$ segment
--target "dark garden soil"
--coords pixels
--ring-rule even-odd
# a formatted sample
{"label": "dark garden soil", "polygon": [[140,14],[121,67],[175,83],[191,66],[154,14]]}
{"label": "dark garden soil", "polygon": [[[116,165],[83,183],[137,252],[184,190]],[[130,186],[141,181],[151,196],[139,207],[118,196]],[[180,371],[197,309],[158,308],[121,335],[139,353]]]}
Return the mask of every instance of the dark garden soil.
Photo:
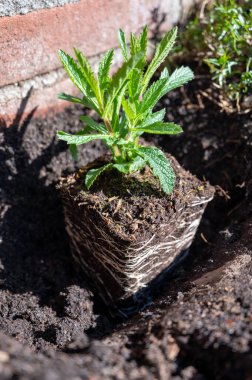
{"label": "dark garden soil", "polygon": [[[70,176],[63,181],[61,187],[70,193],[71,197],[76,198],[76,202],[84,203],[95,212],[100,214],[105,220],[107,225],[122,239],[134,241],[140,238],[150,239],[155,231],[156,232],[160,225],[168,223],[179,208],[190,200],[201,195],[211,195],[211,189],[208,189],[208,184],[200,181],[197,178],[181,168],[173,157],[168,156],[170,162],[176,173],[176,178],[174,188],[172,194],[167,196],[162,192],[161,187],[157,179],[152,174],[148,167],[139,172],[128,175],[123,175],[115,170],[106,173],[102,173],[93,185],[89,192],[86,192],[83,185],[83,176],[86,174],[83,168],[74,175]],[[96,160],[93,167],[99,167],[109,162],[109,157]],[[92,167],[89,164],[86,171]]]}
{"label": "dark garden soil", "polygon": [[[75,130],[79,127],[78,117],[81,113],[81,109],[73,108],[61,114],[44,120],[33,120],[32,113],[22,126],[17,119],[11,129],[1,129],[0,163],[1,199],[0,287],[0,379],[72,380],[81,379],[198,379],[252,379],[252,223],[251,207],[252,199],[252,122],[250,113],[236,114],[226,114],[210,99],[205,96],[209,85],[208,78],[202,77],[197,79],[184,90],[174,92],[159,105],[167,108],[168,118],[182,124],[185,132],[181,136],[173,138],[163,137],[148,139],[175,156],[186,169],[216,186],[216,196],[207,209],[189,255],[183,265],[158,289],[152,303],[141,312],[127,320],[113,320],[98,296],[92,292],[86,279],[78,277],[72,263],[63,217],[62,207],[56,187],[59,177],[77,169],[77,165],[72,162],[64,144],[55,140],[55,129]],[[101,144],[90,144],[80,151],[79,168],[105,152]]]}

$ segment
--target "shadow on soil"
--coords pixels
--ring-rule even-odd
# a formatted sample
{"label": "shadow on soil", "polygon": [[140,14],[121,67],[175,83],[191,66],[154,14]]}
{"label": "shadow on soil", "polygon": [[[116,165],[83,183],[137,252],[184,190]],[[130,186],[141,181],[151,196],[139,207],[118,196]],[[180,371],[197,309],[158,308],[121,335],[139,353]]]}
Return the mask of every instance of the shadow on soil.
{"label": "shadow on soil", "polygon": [[[47,184],[44,168],[48,166],[53,158],[58,156],[67,149],[67,145],[56,142],[54,137],[38,157],[32,146],[34,141],[32,136],[31,142],[25,137],[33,118],[36,108],[30,112],[23,122],[21,122],[31,92],[26,97],[22,102],[12,125],[8,128],[2,125],[3,146],[0,150],[0,156],[1,198],[3,202],[0,212],[2,218],[1,225],[2,239],[0,245],[0,258],[2,267],[0,274],[2,288],[14,294],[29,293],[38,297],[41,306],[49,306],[55,310],[58,316],[64,315],[63,306],[64,298],[61,294],[67,287],[74,284],[88,289],[87,283],[79,278],[73,269],[68,242],[64,226],[64,220],[62,206],[55,185],[59,178],[55,177],[53,182]],[[34,154],[35,158],[30,157]],[[24,143],[26,139],[26,148]]]}

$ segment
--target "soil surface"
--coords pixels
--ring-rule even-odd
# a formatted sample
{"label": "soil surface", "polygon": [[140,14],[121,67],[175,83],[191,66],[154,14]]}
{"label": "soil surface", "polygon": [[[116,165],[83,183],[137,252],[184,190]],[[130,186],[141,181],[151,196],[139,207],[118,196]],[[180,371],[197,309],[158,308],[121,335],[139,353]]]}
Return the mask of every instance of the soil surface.
{"label": "soil surface", "polygon": [[[115,170],[102,173],[97,179],[89,191],[85,189],[83,182],[86,172],[91,168],[89,164],[87,168],[83,167],[78,172],[63,179],[61,183],[62,193],[67,193],[67,197],[74,199],[73,205],[76,201],[76,208],[84,204],[91,212],[99,215],[105,222],[108,228],[115,233],[122,239],[132,241],[142,240],[151,238],[162,224],[169,224],[169,222],[180,209],[185,209],[190,206],[190,202],[203,197],[212,198],[215,188],[211,188],[208,183],[199,180],[189,172],[184,170],[172,156],[168,155],[168,158],[175,173],[176,177],[173,190],[169,196],[162,191],[159,181],[153,176],[149,167],[146,167],[139,172],[133,173],[128,175],[122,174]],[[109,162],[109,158],[101,157],[101,159],[96,160],[93,167],[99,167]]]}
{"label": "soil surface", "polygon": [[105,152],[101,144],[90,144],[81,150],[78,165],[71,160],[64,143],[55,140],[55,129],[76,130],[81,126],[77,118],[83,112],[78,108],[72,108],[61,114],[44,120],[32,120],[32,113],[21,126],[17,119],[12,127],[1,131],[0,162],[1,194],[0,291],[0,369],[1,379],[71,380],[82,379],[198,379],[243,379],[250,380],[252,376],[252,219],[251,211],[252,196],[252,121],[250,112],[240,114],[223,112],[215,102],[204,94],[209,88],[209,78],[200,76],[183,90],[175,91],[162,101],[159,108],[167,107],[167,119],[181,124],[185,132],[181,136],[153,138],[151,140],[176,157],[183,166],[201,179],[206,179],[219,190],[213,202],[208,206],[188,258],[175,274],[160,287],[151,305],[146,305],[146,310],[127,320],[113,320],[100,299],[90,290],[88,280],[77,275],[72,262],[64,222],[61,203],[55,187],[60,176],[72,172]]}

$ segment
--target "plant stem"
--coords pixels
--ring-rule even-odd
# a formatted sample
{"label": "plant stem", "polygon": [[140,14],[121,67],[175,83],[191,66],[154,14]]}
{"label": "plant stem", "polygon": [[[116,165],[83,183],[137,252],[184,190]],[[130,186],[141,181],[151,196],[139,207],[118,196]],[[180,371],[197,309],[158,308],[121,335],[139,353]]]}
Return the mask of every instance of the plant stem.
{"label": "plant stem", "polygon": [[[104,118],[104,122],[107,129],[110,134],[112,135],[114,134],[109,120],[105,119]],[[115,157],[121,157],[121,153],[119,149],[116,145],[112,145],[114,146],[112,147]]]}
{"label": "plant stem", "polygon": [[120,157],[121,155],[121,153],[119,149],[115,144],[113,147],[114,153],[116,157]]}
{"label": "plant stem", "polygon": [[105,119],[104,118],[104,122],[107,129],[109,133],[113,135],[113,131],[110,123],[109,120]]}

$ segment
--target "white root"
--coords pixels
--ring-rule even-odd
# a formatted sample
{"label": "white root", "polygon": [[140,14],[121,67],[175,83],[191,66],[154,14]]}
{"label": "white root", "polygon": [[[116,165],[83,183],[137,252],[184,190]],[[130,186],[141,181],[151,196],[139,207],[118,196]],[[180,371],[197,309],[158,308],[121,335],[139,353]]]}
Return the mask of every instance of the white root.
{"label": "white root", "polygon": [[[147,286],[148,283],[172,264],[182,251],[187,250],[193,239],[201,219],[205,206],[213,197],[201,197],[190,203],[186,209],[177,210],[169,225],[161,225],[159,231],[159,238],[154,234],[148,239],[137,243],[125,244],[119,243],[106,231],[89,219],[88,215],[85,211],[85,205],[81,209],[83,217],[76,222],[76,210],[70,202],[65,199],[64,204],[66,228],[69,235],[74,258],[80,264],[82,269],[93,281],[100,290],[100,295],[106,303],[114,302],[116,298],[127,298]],[[105,272],[110,275],[113,290],[118,290],[117,295],[111,294],[111,290],[104,281],[101,272]],[[160,232],[164,237],[160,243]]]}

